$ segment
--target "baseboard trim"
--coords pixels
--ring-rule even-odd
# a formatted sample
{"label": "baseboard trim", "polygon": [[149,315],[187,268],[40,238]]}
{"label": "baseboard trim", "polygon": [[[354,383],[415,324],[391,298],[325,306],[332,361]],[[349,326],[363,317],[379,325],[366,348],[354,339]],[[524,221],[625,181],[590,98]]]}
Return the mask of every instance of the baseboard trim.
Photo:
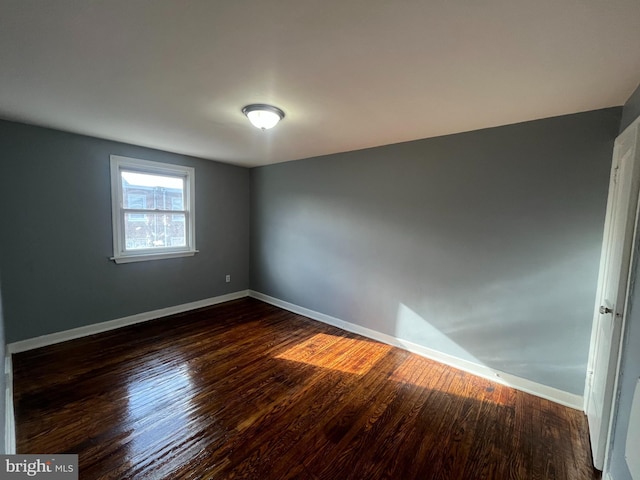
{"label": "baseboard trim", "polygon": [[224,295],[138,314],[11,343],[7,345],[7,359],[5,359],[5,373],[7,381],[6,399],[7,403],[5,438],[7,448],[11,447],[15,450],[15,434],[13,408],[13,391],[11,354],[18,353],[123,327],[163,317],[213,305],[249,296],[300,315],[394,346],[496,382],[578,410],[583,410],[583,397],[548,386],[440,352],[436,350],[321,313],[279,299],[253,290],[244,290]]}
{"label": "baseboard trim", "polygon": [[89,325],[11,343],[7,345],[7,351],[11,354],[18,353],[75,339],[116,329],[119,328],[160,318],[237,299],[249,296],[249,289],[240,291],[183,304],[133,315],[121,318]]}
{"label": "baseboard trim", "polygon": [[339,328],[357,334],[391,345],[395,346],[464,371],[554,402],[578,410],[583,410],[583,397],[578,395],[535,382],[482,365],[452,356],[424,346],[420,345],[380,332],[321,313],[270,296],[253,290],[249,290],[249,296],[284,309]]}
{"label": "baseboard trim", "polygon": [[7,353],[5,357],[5,366],[4,370],[6,386],[5,387],[5,431],[5,454],[16,454],[16,449],[15,424],[15,419],[13,397],[13,382],[12,359],[11,354]]}

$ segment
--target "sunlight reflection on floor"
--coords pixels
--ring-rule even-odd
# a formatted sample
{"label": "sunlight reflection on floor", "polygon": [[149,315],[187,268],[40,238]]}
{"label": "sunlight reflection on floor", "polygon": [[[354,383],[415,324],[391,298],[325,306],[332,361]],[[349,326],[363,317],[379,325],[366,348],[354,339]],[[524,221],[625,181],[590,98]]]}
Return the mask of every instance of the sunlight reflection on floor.
{"label": "sunlight reflection on floor", "polygon": [[[393,347],[389,345],[372,341],[348,338],[319,333],[279,354],[275,358],[298,362],[314,366],[357,375],[366,375]],[[449,386],[455,395],[497,404],[503,403],[502,396],[506,394],[505,388],[488,380],[460,370],[458,375],[451,376],[451,368],[438,362],[416,355],[402,360],[388,378],[391,381],[413,385],[417,388],[442,390],[442,375],[451,378]]]}
{"label": "sunlight reflection on floor", "polygon": [[318,367],[336,370],[347,373],[362,375],[366,374],[392,347],[384,344],[363,340],[354,339],[319,333],[276,356],[276,358],[304,363]]}

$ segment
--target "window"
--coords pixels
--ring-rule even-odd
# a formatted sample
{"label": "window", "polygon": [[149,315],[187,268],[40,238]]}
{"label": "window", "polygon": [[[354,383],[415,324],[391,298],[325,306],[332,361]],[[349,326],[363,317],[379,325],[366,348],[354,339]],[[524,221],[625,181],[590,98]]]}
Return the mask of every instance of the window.
{"label": "window", "polygon": [[195,249],[194,202],[195,169],[188,167],[147,161],[112,155],[111,164],[112,215],[114,254],[112,258],[116,263],[123,263],[193,255],[198,251]]}

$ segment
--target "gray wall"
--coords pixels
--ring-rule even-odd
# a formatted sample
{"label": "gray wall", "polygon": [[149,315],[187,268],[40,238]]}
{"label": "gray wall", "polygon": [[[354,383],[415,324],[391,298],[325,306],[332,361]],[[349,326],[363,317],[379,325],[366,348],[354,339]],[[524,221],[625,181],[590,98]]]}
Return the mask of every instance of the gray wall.
{"label": "gray wall", "polygon": [[[3,206],[0,240],[0,268],[2,272],[6,339],[10,342],[247,289],[249,272],[249,169],[145,148],[15,123],[0,121],[0,202]],[[196,168],[196,240],[199,253],[192,257],[117,265],[108,259],[112,254],[109,154],[191,166]],[[232,274],[232,283],[225,283],[224,274]]]}
{"label": "gray wall", "polygon": [[251,170],[251,289],[307,308],[575,394],[583,394],[613,143],[619,129],[621,108],[597,111],[263,167]]}
{"label": "gray wall", "polygon": [[5,360],[6,348],[4,332],[5,329],[2,302],[2,291],[1,278],[0,281],[0,365],[2,366],[0,369],[0,453],[6,453],[5,437],[6,419],[6,397],[5,393],[6,389],[5,364]]}
{"label": "gray wall", "polygon": [[633,122],[640,114],[640,84],[634,92],[627,101],[624,106],[623,110],[621,123],[620,128],[620,133]]}
{"label": "gray wall", "polygon": [[[621,376],[619,382],[617,413],[614,425],[614,433],[609,466],[613,480],[632,480],[624,458],[628,425],[630,416],[632,400],[636,382],[640,375],[640,282],[638,276],[638,267],[640,255],[640,245],[637,239],[635,249],[635,263],[632,278],[633,285],[631,289],[630,306],[625,329],[625,337],[623,346],[621,366]],[[640,86],[624,106],[622,131],[640,115]]]}

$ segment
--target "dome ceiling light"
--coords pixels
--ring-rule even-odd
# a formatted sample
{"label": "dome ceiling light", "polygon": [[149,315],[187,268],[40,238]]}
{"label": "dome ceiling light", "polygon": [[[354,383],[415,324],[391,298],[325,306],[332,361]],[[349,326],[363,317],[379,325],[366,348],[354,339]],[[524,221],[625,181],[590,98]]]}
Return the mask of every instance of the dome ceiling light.
{"label": "dome ceiling light", "polygon": [[251,123],[256,127],[264,130],[273,128],[277,123],[285,117],[285,115],[283,111],[277,107],[265,104],[252,104],[244,107],[242,111],[248,118]]}

